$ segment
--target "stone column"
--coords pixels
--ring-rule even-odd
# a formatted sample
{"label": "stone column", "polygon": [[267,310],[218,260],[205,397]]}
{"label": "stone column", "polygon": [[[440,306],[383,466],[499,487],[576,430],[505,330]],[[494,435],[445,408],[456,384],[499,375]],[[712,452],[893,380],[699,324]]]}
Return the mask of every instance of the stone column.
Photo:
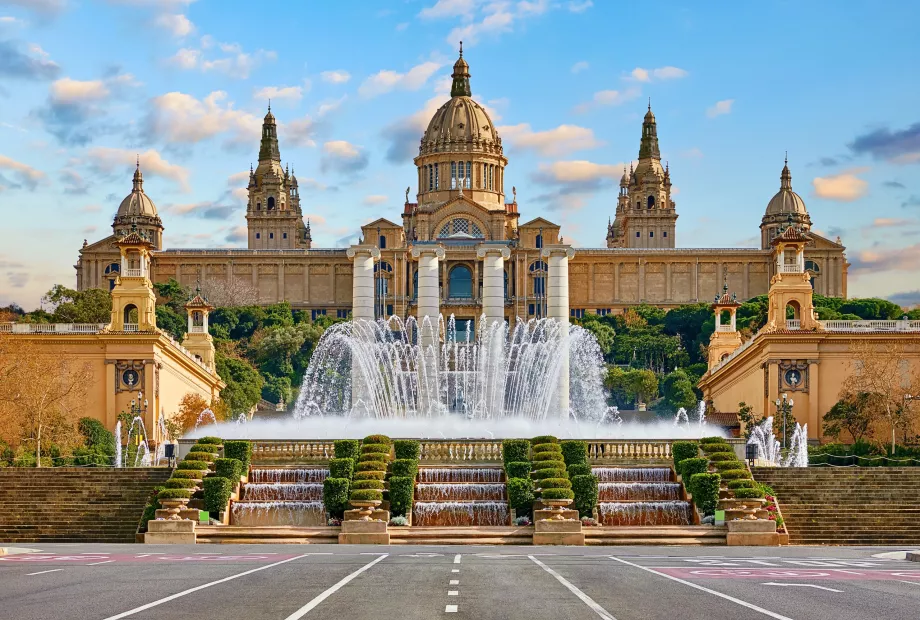
{"label": "stone column", "polygon": [[548,259],[547,308],[547,317],[561,323],[562,339],[559,353],[561,361],[561,367],[556,390],[554,407],[561,419],[567,419],[569,415],[569,351],[568,330],[570,314],[569,301],[568,262],[574,256],[574,250],[569,245],[552,245],[543,247],[542,256]]}
{"label": "stone column", "polygon": [[477,257],[482,259],[483,283],[481,294],[482,302],[482,311],[485,323],[483,327],[487,330],[490,323],[495,322],[500,322],[504,320],[504,260],[510,258],[510,251],[506,244],[482,244],[477,250]]}
{"label": "stone column", "polygon": [[[438,341],[439,333],[438,329],[440,313],[439,286],[439,260],[443,260],[445,256],[444,250],[439,246],[432,245],[428,246],[415,246],[412,251],[412,256],[418,260],[418,293],[417,318],[419,325],[420,337],[419,344],[425,346],[434,344]],[[423,322],[426,316],[430,322],[430,329],[423,329]]]}
{"label": "stone column", "polygon": [[[348,248],[346,254],[353,262],[353,285],[352,318],[354,329],[353,335],[358,339],[372,339],[374,335],[373,324],[374,318],[374,261],[380,258],[380,250],[374,246],[364,245],[356,245]],[[372,409],[372,393],[361,369],[359,356],[352,355],[351,365],[352,408],[362,402],[367,412]],[[335,266],[331,264],[330,268],[334,274]],[[358,416],[363,412],[359,409]]]}

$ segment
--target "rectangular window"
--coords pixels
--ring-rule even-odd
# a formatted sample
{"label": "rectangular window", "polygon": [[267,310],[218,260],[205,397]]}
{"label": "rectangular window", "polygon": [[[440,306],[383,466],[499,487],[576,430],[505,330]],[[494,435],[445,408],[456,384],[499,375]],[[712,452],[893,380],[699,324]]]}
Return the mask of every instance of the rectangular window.
{"label": "rectangular window", "polygon": [[287,239],[287,233],[285,233],[287,232],[283,233],[283,239]]}
{"label": "rectangular window", "polygon": [[652,231],[650,231],[649,236],[651,238],[655,237],[654,236],[654,232]]}
{"label": "rectangular window", "polygon": [[636,237],[638,238],[640,237],[640,233],[638,230],[636,233]]}
{"label": "rectangular window", "polygon": [[341,309],[336,310],[336,318],[341,319],[347,319],[350,311],[346,309],[345,310]]}
{"label": "rectangular window", "polygon": [[451,174],[450,189],[457,189],[457,162],[453,161],[451,163]]}
{"label": "rectangular window", "polygon": [[605,308],[601,309],[597,309],[597,312],[598,316],[607,316],[611,314],[612,310],[608,308]]}
{"label": "rectangular window", "polygon": [[434,180],[434,166],[432,165],[427,166],[428,170],[428,189],[430,192],[433,188]]}
{"label": "rectangular window", "polygon": [[530,303],[532,304],[528,304],[528,315],[532,315],[531,316],[535,314],[535,304]]}
{"label": "rectangular window", "polygon": [[271,232],[269,238],[272,239],[274,238],[274,236],[273,232]]}
{"label": "rectangular window", "polygon": [[667,231],[663,231],[663,237],[666,238],[667,238],[668,234]]}
{"label": "rectangular window", "polygon": [[257,239],[260,239],[260,233],[257,232],[255,235],[256,240]]}
{"label": "rectangular window", "polygon": [[434,185],[435,189],[439,189],[439,172],[440,164],[434,164]]}
{"label": "rectangular window", "polygon": [[570,312],[570,316],[573,318],[579,318],[579,319],[584,317],[585,311],[584,309],[571,309]]}
{"label": "rectangular window", "polygon": [[473,186],[471,186],[471,179],[472,165],[469,160],[466,164],[465,187],[469,189]]}
{"label": "rectangular window", "polygon": [[311,318],[315,321],[318,317],[322,316],[326,316],[326,309],[315,309],[311,310]]}

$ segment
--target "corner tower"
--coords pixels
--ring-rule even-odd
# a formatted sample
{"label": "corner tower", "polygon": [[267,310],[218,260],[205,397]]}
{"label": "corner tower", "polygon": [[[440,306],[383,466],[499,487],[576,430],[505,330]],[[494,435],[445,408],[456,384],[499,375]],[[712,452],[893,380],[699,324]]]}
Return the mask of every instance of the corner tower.
{"label": "corner tower", "polygon": [[662,167],[657,132],[657,122],[649,104],[648,110],[644,118],[637,167],[621,180],[616,219],[608,226],[607,247],[648,248],[675,248],[676,204],[671,199],[671,181],[668,166]]}
{"label": "corner tower", "polygon": [[249,195],[247,209],[248,249],[309,249],[311,244],[309,231],[304,223],[300,203],[297,179],[287,168],[282,168],[277,132],[277,123],[270,106],[263,122],[258,165],[254,171],[251,167],[248,189]]}

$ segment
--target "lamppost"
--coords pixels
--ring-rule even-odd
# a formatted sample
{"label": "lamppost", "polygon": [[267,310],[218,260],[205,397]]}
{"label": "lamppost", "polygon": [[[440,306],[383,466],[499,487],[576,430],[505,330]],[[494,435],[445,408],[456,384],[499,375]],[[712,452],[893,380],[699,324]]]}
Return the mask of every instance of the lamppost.
{"label": "lamppost", "polygon": [[133,399],[131,401],[131,408],[130,412],[132,416],[132,421],[134,417],[141,416],[142,413],[146,413],[148,406],[148,400],[143,398],[143,393],[138,390],[137,396],[137,400]]}
{"label": "lamppost", "polygon": [[794,404],[793,400],[788,398],[787,394],[783,393],[781,399],[776,399],[774,403],[777,409],[777,413],[782,416],[783,426],[783,449],[786,449],[786,419],[791,411]]}
{"label": "lamppost", "polygon": [[[913,395],[907,392],[904,396],[905,406],[904,404],[905,410],[911,402],[916,400],[920,400],[920,395]],[[895,438],[894,425],[892,431],[892,456],[896,455],[895,454],[896,443]],[[905,441],[906,443],[906,436]]]}

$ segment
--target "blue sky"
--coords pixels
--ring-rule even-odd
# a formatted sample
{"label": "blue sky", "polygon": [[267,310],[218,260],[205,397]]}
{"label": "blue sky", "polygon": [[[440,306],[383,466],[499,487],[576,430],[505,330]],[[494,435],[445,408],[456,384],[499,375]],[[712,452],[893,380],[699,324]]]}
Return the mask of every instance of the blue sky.
{"label": "blue sky", "polygon": [[449,76],[460,39],[471,67],[473,95],[491,111],[510,159],[505,187],[515,186],[523,222],[539,215],[561,223],[566,241],[582,247],[602,247],[623,164],[635,159],[647,98],[656,112],[662,156],[669,161],[679,216],[676,242],[682,247],[754,247],[764,207],[778,188],[784,152],[788,150],[794,188],[806,201],[816,230],[847,245],[850,296],[884,295],[902,303],[920,301],[920,82],[917,78],[919,4],[912,2],[627,3],[602,0],[340,2],[203,0],[0,0],[0,305],[15,301],[31,309],[54,282],[75,285],[73,265],[84,237],[92,242],[110,233],[111,216],[130,189],[135,155],[140,153],[147,192],[159,207],[168,247],[242,246],[246,173],[258,154],[259,129],[269,95],[279,122],[282,157],[298,174],[304,211],[312,220],[314,247],[350,244],[361,224],[381,216],[399,222],[406,185],[416,192],[412,159],[429,116],[448,98]]}

